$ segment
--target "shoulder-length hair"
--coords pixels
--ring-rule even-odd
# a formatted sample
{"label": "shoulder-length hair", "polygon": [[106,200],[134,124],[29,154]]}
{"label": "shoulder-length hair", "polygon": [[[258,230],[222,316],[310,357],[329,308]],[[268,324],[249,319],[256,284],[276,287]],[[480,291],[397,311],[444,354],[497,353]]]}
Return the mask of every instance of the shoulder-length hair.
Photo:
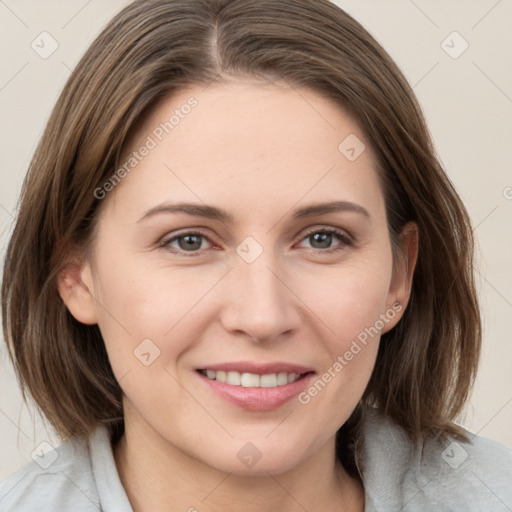
{"label": "shoulder-length hair", "polygon": [[420,107],[409,84],[387,53],[357,21],[328,0],[137,0],[120,12],[95,40],[72,73],[53,110],[24,182],[16,225],[7,249],[2,286],[3,331],[21,386],[32,396],[61,437],[86,436],[100,423],[108,425],[113,433],[122,429],[122,390],[114,378],[98,326],[82,325],[70,315],[58,293],[57,279],[74,247],[86,251],[91,241],[101,202],[96,192],[119,167],[121,150],[139,121],[162,98],[191,84],[219,83],[230,77],[252,77],[289,82],[293,87],[307,87],[341,105],[360,126],[375,153],[384,194],[390,238],[396,242],[405,223],[416,222],[419,233],[419,253],[409,304],[398,326],[382,336],[375,368],[359,406],[338,433],[338,457],[349,466],[362,404],[371,404],[403,426],[415,441],[429,435],[459,435],[464,439],[464,431],[454,423],[463,409],[475,377],[481,344],[481,327],[473,274],[473,238],[468,214],[437,159]]}

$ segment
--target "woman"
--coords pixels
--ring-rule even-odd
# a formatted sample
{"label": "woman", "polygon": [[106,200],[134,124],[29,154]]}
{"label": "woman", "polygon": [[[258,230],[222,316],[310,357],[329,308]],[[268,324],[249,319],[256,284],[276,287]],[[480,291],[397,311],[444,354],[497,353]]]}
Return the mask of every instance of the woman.
{"label": "woman", "polygon": [[5,510],[103,510],[107,511],[214,510],[478,510],[512,504],[512,457],[505,447],[465,431],[454,423],[466,401],[477,369],[480,344],[480,320],[472,273],[473,240],[468,214],[434,155],[424,120],[408,83],[383,49],[357,22],[328,1],[286,0],[141,0],[129,5],[106,27],[77,66],[58,101],[29,169],[16,226],[6,256],[2,294],[4,333],[22,386],[30,393],[66,444],[1,483],[0,502]]}

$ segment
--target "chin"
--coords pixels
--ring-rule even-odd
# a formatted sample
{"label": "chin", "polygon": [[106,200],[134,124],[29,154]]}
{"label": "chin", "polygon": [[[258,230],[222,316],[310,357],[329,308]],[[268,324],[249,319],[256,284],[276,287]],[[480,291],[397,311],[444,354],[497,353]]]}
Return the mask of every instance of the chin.
{"label": "chin", "polygon": [[292,439],[288,438],[286,446],[280,439],[270,443],[262,438],[253,442],[245,440],[237,440],[224,447],[218,446],[218,452],[209,452],[207,461],[203,458],[204,463],[219,471],[236,475],[256,477],[261,476],[268,476],[268,474],[279,475],[290,471],[297,467],[308,458],[311,452],[316,451],[314,446],[309,450],[294,443]]}

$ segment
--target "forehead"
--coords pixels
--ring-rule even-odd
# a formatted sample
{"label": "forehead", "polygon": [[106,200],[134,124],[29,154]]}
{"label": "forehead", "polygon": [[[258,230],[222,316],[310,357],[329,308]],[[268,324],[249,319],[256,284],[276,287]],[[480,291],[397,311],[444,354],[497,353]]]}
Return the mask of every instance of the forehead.
{"label": "forehead", "polygon": [[297,89],[283,83],[230,82],[205,86],[195,85],[179,91],[161,101],[154,107],[125,148],[121,159],[123,164],[134,164],[122,186],[131,195],[136,194],[133,205],[157,200],[160,195],[171,200],[176,194],[182,199],[259,205],[263,208],[280,203],[290,206],[306,196],[310,199],[338,200],[340,192],[350,196],[379,196],[378,181],[371,149],[359,127],[343,109],[332,101],[309,89]]}

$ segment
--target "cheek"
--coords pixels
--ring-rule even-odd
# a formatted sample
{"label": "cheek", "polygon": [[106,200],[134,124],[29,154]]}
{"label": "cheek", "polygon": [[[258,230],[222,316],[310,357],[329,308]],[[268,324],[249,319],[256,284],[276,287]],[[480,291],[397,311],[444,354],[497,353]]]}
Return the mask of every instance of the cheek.
{"label": "cheek", "polygon": [[307,304],[318,316],[329,329],[336,340],[334,344],[341,345],[337,348],[343,348],[345,344],[355,338],[367,328],[373,326],[386,311],[386,306],[391,279],[391,270],[392,266],[391,257],[385,258],[378,260],[371,260],[367,259],[324,271],[324,275],[314,278],[303,278],[300,290],[303,297],[307,297]]}
{"label": "cheek", "polygon": [[[140,263],[141,258],[134,258],[132,261],[114,265],[107,260],[98,269],[95,289],[98,306],[98,322],[116,376],[127,372],[134,364],[139,345],[153,347],[154,352],[158,353],[159,363],[171,367],[181,352],[189,348],[192,340],[200,338],[199,334],[211,318],[213,305],[209,305],[208,294],[222,277],[224,270],[220,268],[211,268],[206,272],[199,272],[194,268],[155,266]],[[144,341],[150,339],[152,344]]]}
{"label": "cheek", "polygon": [[381,326],[381,315],[386,314],[386,303],[391,275],[391,260],[371,265],[366,261],[333,270],[329,279],[322,279],[323,288],[310,295],[308,304],[318,316],[316,323],[324,334],[319,339],[323,344],[324,353],[322,369],[298,397],[299,407],[303,418],[307,418],[309,429],[333,434],[349,417],[363,395],[373,370],[379,346]]}
{"label": "cheek", "polygon": [[[333,269],[328,277],[317,281],[322,283],[322,287],[306,295],[306,280],[303,281],[302,293],[309,298],[307,303],[318,318],[317,323],[327,327],[329,334],[322,336],[326,356],[323,362],[323,370],[318,379],[303,397],[302,403],[308,403],[321,393],[323,397],[313,407],[326,407],[335,411],[339,411],[340,419],[345,420],[344,414],[357,404],[371,376],[378,350],[381,332],[386,324],[394,319],[397,314],[396,310],[388,311],[386,307],[391,276],[392,261],[390,256],[371,263],[368,259],[341,268]],[[329,388],[324,394],[324,388]]]}

